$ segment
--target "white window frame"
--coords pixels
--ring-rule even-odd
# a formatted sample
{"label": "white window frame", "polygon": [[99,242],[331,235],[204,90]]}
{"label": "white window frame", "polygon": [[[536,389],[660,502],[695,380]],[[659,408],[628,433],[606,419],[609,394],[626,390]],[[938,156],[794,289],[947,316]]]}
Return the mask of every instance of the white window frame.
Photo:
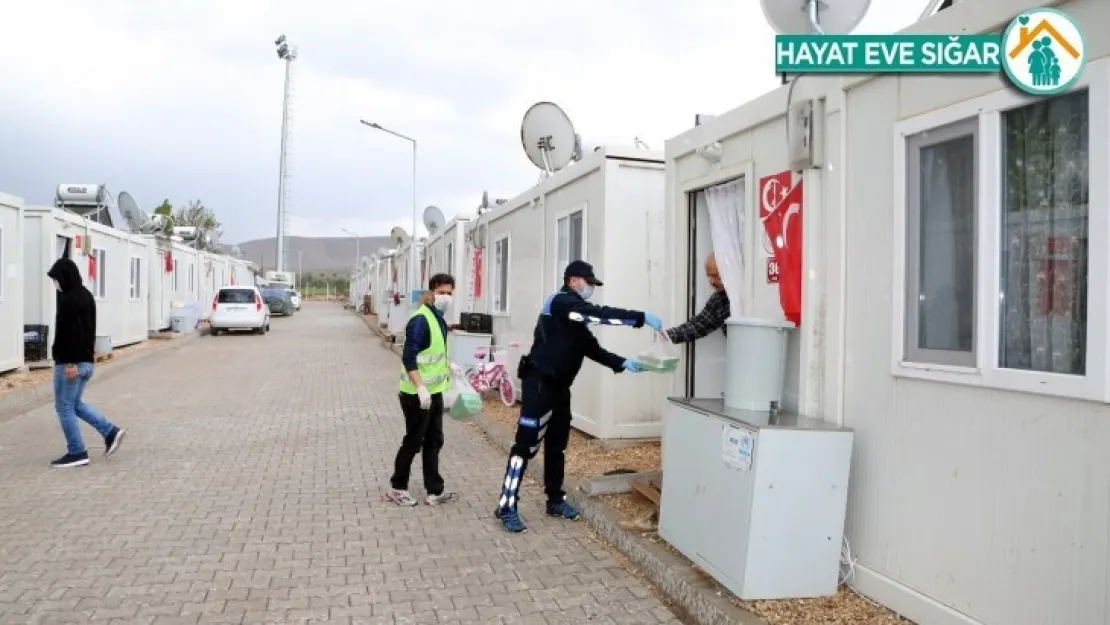
{"label": "white window frame", "polygon": [[[6,253],[6,244],[5,231],[3,227],[0,227],[0,267],[6,267],[6,263],[3,261]],[[7,279],[1,276],[0,277],[0,301],[3,301],[6,292],[5,285]]]}
{"label": "white window frame", "polygon": [[453,275],[454,246],[453,242],[447,242],[445,249],[445,253],[446,257],[445,262],[445,272],[450,275]]}
{"label": "white window frame", "polygon": [[140,300],[142,296],[142,258],[138,256],[130,256],[129,261],[129,273],[130,277],[129,288],[129,301],[135,301]]}
{"label": "white window frame", "polygon": [[[511,302],[512,267],[511,262],[513,247],[511,239],[511,233],[506,233],[493,239],[490,247],[492,260],[487,264],[490,278],[487,282],[490,286],[490,306],[491,314],[495,316],[508,316]],[[504,262],[506,266],[505,275],[506,273],[505,285],[501,284],[499,265],[498,246],[503,240],[506,244],[508,249]],[[503,287],[504,293],[504,301],[500,302],[502,306],[498,308],[498,298]]]}
{"label": "white window frame", "polygon": [[[1087,89],[1089,99],[1090,163],[1088,228],[1089,234],[1086,369],[1084,376],[1000,368],[998,364],[1000,303],[999,299],[1002,195],[1002,113],[1040,101],[1009,88],[911,118],[894,126],[893,216],[893,268],[891,358],[892,376],[1110,403],[1110,371],[1107,367],[1110,315],[1110,233],[1110,176],[1097,175],[1110,167],[1110,77],[1110,58],[1089,63],[1070,91]],[[907,361],[906,338],[907,287],[908,139],[916,134],[968,119],[977,119],[977,244],[975,366],[939,365]]]}
{"label": "white window frame", "polygon": [[196,279],[196,264],[191,260],[188,264],[188,290],[187,292],[191,294],[195,291]]}
{"label": "white window frame", "polygon": [[102,248],[93,247],[91,251],[95,261],[96,275],[94,281],[94,298],[98,300],[102,300],[106,299],[107,292],[106,285],[106,249]]}
{"label": "white window frame", "polygon": [[588,207],[586,203],[582,204],[566,210],[558,212],[554,216],[553,242],[554,258],[555,265],[554,270],[554,292],[563,286],[563,273],[571,259],[569,259],[569,248],[567,262],[563,262],[560,258],[559,240],[558,235],[560,222],[566,218],[568,225],[568,246],[569,244],[569,218],[576,213],[582,212],[582,239],[581,244],[582,256],[581,260],[588,262]]}
{"label": "white window frame", "polygon": [[177,293],[179,290],[179,262],[177,258],[173,258],[172,261],[173,265],[172,278],[171,288],[172,292]]}

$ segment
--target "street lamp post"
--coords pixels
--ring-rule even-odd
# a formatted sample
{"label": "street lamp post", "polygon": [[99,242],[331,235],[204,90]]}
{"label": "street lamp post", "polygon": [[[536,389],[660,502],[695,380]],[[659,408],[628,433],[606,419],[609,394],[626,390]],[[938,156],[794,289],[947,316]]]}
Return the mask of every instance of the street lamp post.
{"label": "street lamp post", "polygon": [[355,271],[357,272],[358,268],[359,261],[361,257],[360,252],[360,239],[359,235],[347,229],[343,228],[341,229],[343,232],[356,238],[356,256],[354,266]]}
{"label": "street lamp post", "polygon": [[410,254],[411,258],[410,265],[410,294],[412,280],[416,282],[419,289],[419,263],[416,252],[417,210],[417,140],[413,138],[371,122],[360,119],[360,123],[368,127],[394,136],[410,142],[412,146],[412,238],[410,242]]}
{"label": "street lamp post", "polygon": [[276,262],[275,267],[277,271],[284,271],[285,267],[286,203],[286,187],[288,175],[287,164],[289,125],[289,114],[290,90],[292,63],[297,57],[297,48],[289,44],[284,34],[278,37],[274,42],[278,57],[285,62],[285,75],[283,101],[281,148],[279,167],[278,211],[277,218],[276,248]]}

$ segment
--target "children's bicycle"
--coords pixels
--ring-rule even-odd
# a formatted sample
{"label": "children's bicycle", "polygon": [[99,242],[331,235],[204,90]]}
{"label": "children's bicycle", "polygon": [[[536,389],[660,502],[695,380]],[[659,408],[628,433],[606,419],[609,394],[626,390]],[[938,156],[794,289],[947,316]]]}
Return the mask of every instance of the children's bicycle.
{"label": "children's bicycle", "polygon": [[519,347],[519,343],[511,342],[504,347],[479,347],[475,352],[475,358],[486,361],[468,368],[465,373],[466,379],[480,395],[492,390],[497,390],[499,396],[504,405],[512,407],[517,402],[517,393],[512,374],[508,371],[508,358],[509,348]]}

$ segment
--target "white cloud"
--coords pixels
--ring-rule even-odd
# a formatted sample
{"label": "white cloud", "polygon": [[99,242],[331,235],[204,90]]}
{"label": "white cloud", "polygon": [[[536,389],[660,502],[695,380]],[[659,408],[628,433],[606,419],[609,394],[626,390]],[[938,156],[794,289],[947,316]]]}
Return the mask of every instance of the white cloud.
{"label": "white cloud", "polygon": [[[664,140],[690,127],[695,113],[722,113],[774,87],[772,35],[756,2],[693,0],[683,3],[646,3],[634,0],[572,0],[543,4],[493,0],[465,5],[437,0],[416,3],[193,0],[187,3],[54,0],[46,10],[33,3],[6,3],[0,57],[19,61],[0,64],[0,144],[0,189],[46,203],[58,182],[95,179],[133,192],[144,206],[199,197],[218,212],[226,227],[225,241],[257,238],[274,233],[283,70],[271,42],[282,31],[301,48],[294,75],[289,219],[294,235],[332,236],[343,227],[365,234],[386,234],[393,224],[411,229],[411,148],[404,142],[358,125],[359,118],[369,119],[419,139],[418,209],[434,202],[449,216],[474,209],[484,188],[496,197],[512,197],[536,183],[536,174],[519,147],[519,122],[526,107],[538,100],[554,100],[568,111],[587,144],[630,143],[636,135],[659,150]],[[915,19],[921,3],[876,3],[861,30],[884,33]]]}

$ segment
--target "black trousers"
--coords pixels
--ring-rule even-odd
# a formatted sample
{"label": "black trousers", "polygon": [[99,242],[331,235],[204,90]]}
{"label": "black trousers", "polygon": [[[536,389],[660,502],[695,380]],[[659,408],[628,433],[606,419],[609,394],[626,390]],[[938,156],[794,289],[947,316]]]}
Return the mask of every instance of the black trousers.
{"label": "black trousers", "polygon": [[406,431],[395,459],[394,473],[391,479],[391,485],[394,489],[407,490],[411,471],[411,466],[417,454],[421,454],[424,484],[428,495],[441,495],[444,490],[444,482],[439,472],[439,454],[444,444],[443,423],[444,399],[441,393],[431,394],[431,406],[426,410],[420,408],[419,395],[400,393],[399,399],[406,425]]}
{"label": "black trousers", "polygon": [[542,443],[544,451],[544,484],[548,502],[561,502],[566,494],[563,488],[565,465],[565,452],[569,439],[571,424],[571,393],[569,387],[555,383],[537,374],[533,374],[522,381],[522,405],[515,441],[511,450],[499,503],[499,509],[514,509],[519,501],[519,490],[529,461],[534,458]]}

